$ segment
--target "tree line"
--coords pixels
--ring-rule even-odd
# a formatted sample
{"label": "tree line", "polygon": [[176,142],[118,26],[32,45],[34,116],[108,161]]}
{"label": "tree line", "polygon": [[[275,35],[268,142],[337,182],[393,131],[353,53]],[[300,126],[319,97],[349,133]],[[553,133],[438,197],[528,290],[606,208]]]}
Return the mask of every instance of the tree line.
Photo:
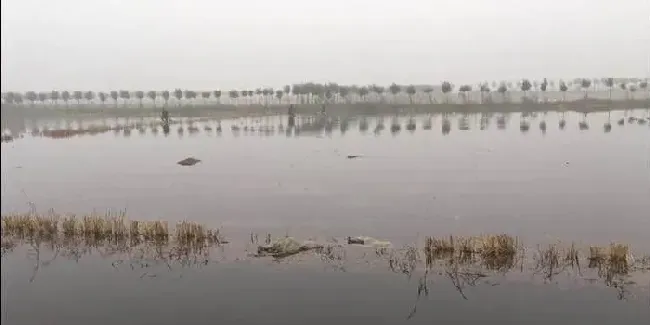
{"label": "tree line", "polygon": [[97,103],[104,105],[111,103],[117,108],[121,102],[123,106],[136,101],[141,108],[146,99],[154,104],[161,102],[166,108],[172,98],[177,106],[186,103],[195,104],[199,99],[206,103],[209,99],[220,103],[226,99],[232,104],[259,104],[264,105],[288,103],[294,102],[299,104],[330,103],[386,102],[397,103],[397,98],[406,97],[411,104],[425,100],[430,104],[438,103],[433,92],[442,93],[444,102],[448,102],[454,93],[464,103],[470,103],[469,93],[480,93],[479,103],[493,102],[493,93],[498,94],[503,102],[510,101],[509,93],[513,91],[523,91],[523,100],[530,100],[528,92],[542,93],[542,100],[546,100],[546,91],[560,91],[566,101],[566,92],[570,90],[584,90],[584,98],[588,99],[590,91],[608,90],[610,99],[614,89],[619,89],[625,92],[627,98],[634,99],[634,95],[637,90],[648,92],[648,79],[634,78],[577,78],[569,80],[550,81],[545,78],[540,81],[525,78],[517,81],[483,82],[476,84],[462,84],[457,87],[447,80],[436,86],[420,85],[399,85],[395,83],[385,87],[376,84],[364,86],[333,83],[324,84],[311,82],[287,85],[279,89],[269,88],[258,88],[254,90],[227,90],[197,91],[180,89],[157,91],[142,91],[114,90],[106,92],[57,90],[47,91],[8,92],[2,93],[2,102],[9,104],[49,104],[57,106],[62,103],[68,107],[70,103],[83,104]]}

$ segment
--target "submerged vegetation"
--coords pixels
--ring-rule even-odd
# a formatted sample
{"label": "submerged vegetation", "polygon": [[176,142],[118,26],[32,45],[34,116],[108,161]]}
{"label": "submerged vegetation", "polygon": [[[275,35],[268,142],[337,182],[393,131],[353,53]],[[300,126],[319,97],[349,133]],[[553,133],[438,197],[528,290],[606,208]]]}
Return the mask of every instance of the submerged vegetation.
{"label": "submerged vegetation", "polygon": [[436,260],[460,261],[464,263],[475,261],[480,258],[482,264],[488,269],[493,270],[507,270],[513,267],[517,256],[522,248],[518,239],[505,234],[487,235],[467,237],[458,237],[450,236],[447,238],[442,238],[426,237],[424,246],[424,250],[426,258],[426,265],[429,267],[433,266]]}
{"label": "submerged vegetation", "polygon": [[[384,261],[389,270],[410,277],[419,273],[418,302],[421,295],[428,295],[431,274],[447,277],[463,299],[469,299],[466,288],[484,284],[493,284],[494,275],[504,275],[514,270],[541,276],[549,284],[560,274],[575,271],[575,275],[589,281],[585,271],[592,270],[607,286],[615,288],[620,300],[630,295],[628,286],[635,283],[631,277],[635,272],[650,272],[650,256],[635,257],[627,245],[613,242],[609,247],[589,246],[587,253],[575,244],[565,245],[558,243],[538,245],[536,249],[527,248],[519,238],[504,234],[487,234],[472,236],[425,237],[423,243],[394,248],[390,242],[377,240],[370,237],[346,237],[340,241],[332,237],[327,243],[310,240],[301,242],[287,235],[273,239],[269,233],[261,245],[256,232],[250,234],[250,243],[257,246],[255,253],[247,256],[255,258],[273,257],[278,263],[292,256],[313,256],[340,271],[347,271],[349,262],[355,256],[365,261]],[[170,228],[166,221],[144,221],[127,219],[125,213],[99,215],[95,214],[78,217],[73,215],[63,216],[52,213],[45,215],[33,213],[2,216],[2,256],[12,251],[18,246],[26,244],[36,252],[37,262],[31,280],[33,281],[40,266],[47,263],[40,260],[40,247],[47,247],[55,252],[53,259],[60,254],[78,260],[83,255],[96,251],[103,257],[115,256],[112,266],[117,268],[124,263],[132,268],[147,268],[152,263],[162,263],[172,270],[172,263],[178,262],[183,266],[210,264],[210,249],[227,243],[219,229],[210,229],[203,225],[188,221],[180,221]],[[140,277],[155,275],[146,271]],[[367,249],[374,249],[374,254],[367,254]],[[417,308],[417,303],[409,317],[413,316]]]}

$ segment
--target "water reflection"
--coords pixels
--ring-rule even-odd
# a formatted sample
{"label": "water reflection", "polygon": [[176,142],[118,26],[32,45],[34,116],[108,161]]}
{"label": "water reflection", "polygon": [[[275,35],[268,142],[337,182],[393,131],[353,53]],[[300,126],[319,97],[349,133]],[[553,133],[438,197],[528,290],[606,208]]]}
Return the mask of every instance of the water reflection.
{"label": "water reflection", "polygon": [[[650,271],[650,256],[633,256],[628,246],[613,243],[608,247],[591,246],[587,255],[574,244],[568,245],[557,244],[537,245],[537,249],[526,248],[517,238],[501,234],[466,237],[426,238],[423,246],[407,245],[397,248],[390,246],[358,246],[354,244],[344,244],[334,239],[310,249],[273,258],[276,263],[285,263],[289,265],[323,263],[333,270],[346,272],[350,267],[375,265],[379,262],[383,270],[411,277],[419,276],[416,301],[407,318],[414,318],[421,297],[429,295],[432,277],[440,277],[449,281],[463,300],[473,299],[467,288],[482,285],[495,286],[513,279],[518,279],[523,275],[538,277],[546,284],[554,284],[562,281],[592,283],[596,281],[607,287],[613,288],[618,299],[623,300],[639,298],[634,296],[640,284],[636,282],[637,275]],[[195,233],[207,233],[204,229],[197,230],[198,225],[190,225],[183,231],[176,230],[176,235],[160,235],[164,226],[156,223],[158,228],[135,223],[136,234],[125,224],[123,237],[117,234],[115,226],[108,226],[111,231],[105,235],[88,227],[84,217],[84,225],[79,227],[79,234],[65,232],[66,227],[64,219],[63,233],[57,234],[47,228],[48,219],[42,219],[39,227],[33,229],[26,226],[5,227],[3,231],[2,256],[7,256],[21,247],[26,248],[26,258],[33,260],[34,264],[29,282],[33,282],[39,273],[59,257],[78,263],[83,258],[93,256],[106,260],[109,268],[137,271],[140,277],[157,277],[154,267],[161,266],[171,271],[175,268],[200,267],[224,261],[224,240],[218,233],[199,237]],[[265,258],[246,252],[234,253],[235,261],[250,257],[258,259]],[[258,234],[250,233],[250,244],[259,245]],[[267,234],[265,244],[258,247],[265,247],[271,243],[271,235]],[[570,276],[563,279],[560,275]]]}
{"label": "water reflection", "polygon": [[[23,121],[23,127],[16,131],[5,130],[2,137],[3,142],[10,141],[25,135],[58,139],[91,135],[99,135],[112,131],[117,135],[129,137],[134,129],[142,136],[146,136],[148,128],[153,136],[162,130],[165,135],[170,134],[170,125],[177,125],[176,130],[179,138],[186,134],[195,135],[202,133],[207,135],[214,134],[220,135],[222,131],[222,121],[217,119],[201,118],[170,119],[163,121],[153,118],[146,119],[142,118],[135,122],[130,120],[106,119],[95,121],[64,120],[60,121]],[[336,132],[344,136],[353,124],[357,123],[359,132],[363,135],[374,123],[373,132],[376,136],[385,129],[383,116],[358,118],[344,117],[330,117],[322,114],[314,116],[272,116],[261,118],[243,118],[227,121],[234,136],[245,135],[274,136],[277,131],[288,136],[305,136],[332,135]],[[495,120],[498,130],[507,130],[513,117],[519,116],[519,129],[521,133],[529,133],[532,121],[537,121],[541,134],[549,133],[548,124],[549,115],[545,112],[540,114],[535,113],[459,114],[452,113],[403,116],[396,115],[391,117],[390,132],[397,136],[403,127],[410,132],[416,132],[420,123],[422,130],[431,130],[436,121],[441,125],[442,135],[448,135],[452,129],[451,118],[457,115],[457,130],[462,131],[469,131],[475,128],[481,131],[487,131],[491,122]],[[650,117],[627,116],[616,118],[618,126],[631,125],[646,125]],[[585,113],[579,118],[577,130],[588,131],[590,115]],[[603,125],[603,133],[612,133],[612,113],[607,111]],[[559,130],[564,130],[567,126],[567,113],[561,112],[556,115]],[[602,120],[605,113],[591,113]],[[622,112],[612,112],[618,114]]]}

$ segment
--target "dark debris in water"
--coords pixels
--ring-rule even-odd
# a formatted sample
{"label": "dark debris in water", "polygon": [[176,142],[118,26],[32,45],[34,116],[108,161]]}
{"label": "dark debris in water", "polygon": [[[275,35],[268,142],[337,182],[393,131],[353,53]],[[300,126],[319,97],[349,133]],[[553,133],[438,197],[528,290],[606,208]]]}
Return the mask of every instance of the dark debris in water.
{"label": "dark debris in water", "polygon": [[353,159],[360,158],[363,156],[359,155],[349,155],[348,154],[347,159]]}
{"label": "dark debris in water", "polygon": [[202,161],[193,157],[188,157],[178,162],[177,164],[184,166],[192,166]]}

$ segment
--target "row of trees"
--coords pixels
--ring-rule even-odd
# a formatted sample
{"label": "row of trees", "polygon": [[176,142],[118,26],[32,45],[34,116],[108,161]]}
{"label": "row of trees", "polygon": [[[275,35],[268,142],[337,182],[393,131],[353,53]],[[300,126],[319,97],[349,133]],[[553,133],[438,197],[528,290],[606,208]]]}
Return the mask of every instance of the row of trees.
{"label": "row of trees", "polygon": [[125,105],[135,100],[141,108],[145,100],[151,101],[155,106],[158,101],[167,106],[172,98],[176,105],[182,105],[184,101],[193,104],[200,98],[205,102],[215,100],[220,104],[223,97],[227,97],[231,103],[262,104],[283,103],[283,99],[287,98],[286,102],[307,103],[345,103],[375,101],[384,102],[388,101],[395,102],[397,98],[406,96],[411,104],[423,97],[430,103],[436,103],[434,92],[443,94],[444,102],[449,102],[452,93],[457,93],[458,98],[467,104],[470,100],[468,94],[478,92],[480,96],[480,103],[493,102],[492,93],[497,92],[503,101],[510,100],[509,92],[521,90],[524,95],[522,100],[531,100],[528,96],[530,91],[542,92],[542,100],[546,100],[546,91],[562,91],[564,101],[568,90],[584,90],[584,98],[588,98],[590,89],[596,91],[605,87],[609,92],[610,100],[613,89],[619,88],[632,98],[637,90],[648,91],[648,79],[628,78],[623,79],[609,78],[596,79],[578,78],[568,81],[560,80],[556,82],[545,79],[539,81],[525,79],[515,82],[498,81],[477,83],[476,85],[464,84],[457,87],[449,81],[443,81],[440,85],[434,86],[398,85],[394,83],[386,87],[374,84],[369,86],[341,85],[334,83],[321,84],[312,82],[285,86],[281,89],[261,88],[254,90],[230,90],[224,93],[220,90],[208,91],[197,91],[176,89],[172,91],[138,91],[116,90],[108,92],[78,91],[55,91],[43,92],[29,91],[24,93],[16,92],[7,92],[2,94],[3,103],[20,104],[28,103],[32,105],[37,103],[59,105],[61,101],[67,106],[72,102],[79,104],[88,104],[98,102],[104,105],[110,101],[117,107],[121,101]]}

